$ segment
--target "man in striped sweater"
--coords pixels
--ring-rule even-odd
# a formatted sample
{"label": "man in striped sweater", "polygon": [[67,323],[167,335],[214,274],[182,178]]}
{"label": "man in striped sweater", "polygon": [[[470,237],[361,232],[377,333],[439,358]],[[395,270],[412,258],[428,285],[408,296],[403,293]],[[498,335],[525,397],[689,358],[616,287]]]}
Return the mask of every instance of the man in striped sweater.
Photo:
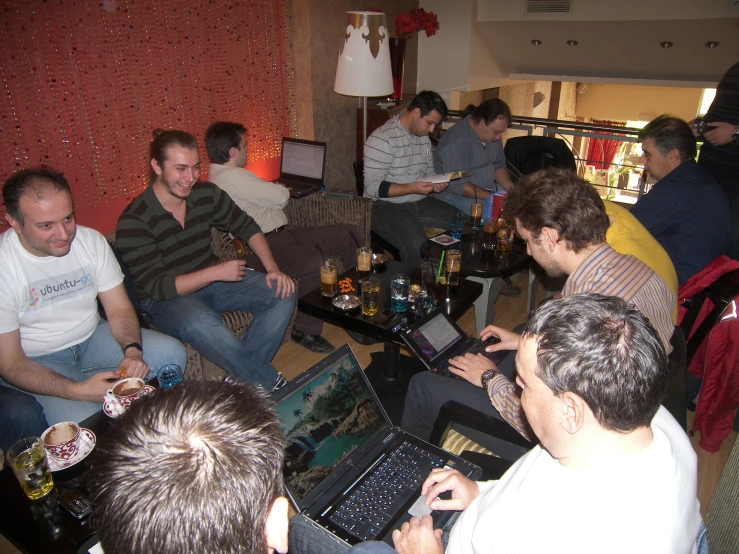
{"label": "man in striped sweater", "polygon": [[[196,138],[182,131],[156,132],[150,150],[152,171],[149,187],[124,210],[117,224],[116,243],[131,271],[143,309],[152,316],[154,328],[188,343],[215,364],[243,379],[261,385],[268,391],[282,386],[286,381],[270,363],[279,346],[295,307],[294,282],[280,270],[258,225],[213,183],[199,182],[200,163]],[[247,270],[244,260],[220,261],[213,253],[211,245],[211,226],[230,232],[248,244],[264,266],[266,274]],[[241,341],[222,323],[220,312],[243,311],[253,314],[253,320]]]}
{"label": "man in striped sweater", "polygon": [[[515,220],[518,233],[527,243],[527,251],[551,277],[568,276],[561,296],[583,293],[596,293],[608,296],[617,296],[631,304],[647,317],[658,333],[667,353],[671,352],[670,340],[675,328],[672,316],[676,301],[675,294],[658,274],[633,256],[620,254],[608,245],[605,238],[610,222],[601,199],[590,185],[569,170],[551,169],[528,175],[510,191],[506,204],[506,213]],[[454,380],[429,372],[418,374],[410,382],[401,427],[423,438],[428,438],[439,410],[447,401],[454,400],[506,421],[526,436],[532,437],[521,406],[520,393],[515,383],[514,355],[508,355],[498,367],[483,355],[468,355],[450,360],[450,370],[465,380]],[[486,347],[488,351],[517,351],[520,334],[492,325],[481,331],[482,339],[498,336],[502,342]]]}
{"label": "man in striped sweater", "polygon": [[432,146],[429,136],[447,115],[447,106],[441,97],[434,91],[422,91],[411,102],[405,112],[392,118],[370,135],[364,147],[364,195],[373,199],[373,206],[371,227],[374,232],[400,250],[401,261],[412,267],[420,267],[421,260],[420,247],[427,238],[423,227],[448,228],[451,216],[460,212],[456,208],[437,198],[435,194],[446,190],[448,183],[432,183],[423,179],[434,174]]}

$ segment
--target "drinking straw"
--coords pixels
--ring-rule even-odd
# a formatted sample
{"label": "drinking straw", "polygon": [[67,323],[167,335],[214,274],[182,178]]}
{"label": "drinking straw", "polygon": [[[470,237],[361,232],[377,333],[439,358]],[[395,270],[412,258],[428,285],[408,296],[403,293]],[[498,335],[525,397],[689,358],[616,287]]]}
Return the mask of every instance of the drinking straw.
{"label": "drinking straw", "polygon": [[436,280],[436,284],[438,284],[440,277],[441,270],[443,266],[444,258],[446,250],[443,250],[440,258],[439,265],[437,272]]}

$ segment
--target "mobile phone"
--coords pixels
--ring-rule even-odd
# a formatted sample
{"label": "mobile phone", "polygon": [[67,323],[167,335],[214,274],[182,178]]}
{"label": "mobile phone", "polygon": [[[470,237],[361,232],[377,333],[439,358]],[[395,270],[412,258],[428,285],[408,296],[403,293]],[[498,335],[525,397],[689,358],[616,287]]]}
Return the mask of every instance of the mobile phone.
{"label": "mobile phone", "polygon": [[79,492],[73,489],[67,489],[60,494],[57,500],[58,504],[79,521],[91,513],[92,509],[92,504],[90,500]]}
{"label": "mobile phone", "polygon": [[394,312],[388,309],[386,309],[381,312],[376,313],[372,318],[376,323],[381,324],[387,323],[395,314]]}

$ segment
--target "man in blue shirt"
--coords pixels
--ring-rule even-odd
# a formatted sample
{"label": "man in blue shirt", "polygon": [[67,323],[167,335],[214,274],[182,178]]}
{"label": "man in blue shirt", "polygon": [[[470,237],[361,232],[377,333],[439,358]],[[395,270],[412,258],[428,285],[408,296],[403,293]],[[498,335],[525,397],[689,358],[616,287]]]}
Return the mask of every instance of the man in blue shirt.
{"label": "man in blue shirt", "polygon": [[645,170],[657,182],[648,193],[637,201],[631,212],[667,251],[675,267],[680,285],[720,255],[729,254],[731,247],[731,215],[727,199],[717,182],[695,163],[696,149],[695,139],[688,123],[674,116],[661,115],[645,126],[639,134],[643,151],[642,162]]}

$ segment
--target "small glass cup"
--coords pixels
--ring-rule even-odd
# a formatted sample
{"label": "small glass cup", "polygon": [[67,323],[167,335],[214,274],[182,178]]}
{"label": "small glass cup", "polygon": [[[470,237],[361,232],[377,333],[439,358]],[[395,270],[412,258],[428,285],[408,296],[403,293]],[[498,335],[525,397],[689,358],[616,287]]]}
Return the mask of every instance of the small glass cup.
{"label": "small glass cup", "polygon": [[46,496],[54,487],[53,479],[49,468],[46,451],[41,440],[35,437],[30,437],[17,442],[9,449],[6,455],[7,460],[27,497],[33,501]]}
{"label": "small glass cup", "polygon": [[434,302],[433,293],[423,288],[420,292],[416,293],[414,300],[414,308],[416,317],[420,318],[430,313],[434,307]]}
{"label": "small glass cup", "polygon": [[452,215],[450,221],[450,234],[453,238],[457,239],[461,239],[464,223],[464,217],[462,213],[457,213]]}
{"label": "small glass cup", "polygon": [[360,281],[360,287],[362,295],[362,311],[364,316],[372,316],[376,314],[378,310],[378,301],[380,285],[380,279],[374,276],[370,276]]}
{"label": "small glass cup", "polygon": [[391,293],[390,297],[391,303],[391,310],[397,313],[407,312],[408,307],[408,303],[410,280],[408,276],[402,274],[394,275],[391,281]]}
{"label": "small glass cup", "polygon": [[496,249],[501,252],[508,252],[510,249],[513,236],[513,230],[510,226],[506,225],[501,225],[498,229],[497,234]]}
{"label": "small glass cup", "polygon": [[371,270],[372,252],[371,248],[367,247],[361,247],[357,249],[357,271],[361,274],[368,274]]}
{"label": "small glass cup", "polygon": [[320,274],[321,292],[324,297],[334,297],[338,291],[338,268],[334,260],[329,259],[323,262],[320,269]]}
{"label": "small glass cup", "polygon": [[482,219],[483,203],[475,202],[470,205],[470,224],[473,231],[477,230],[480,226]]}
{"label": "small glass cup", "polygon": [[169,388],[181,382],[183,378],[183,374],[181,368],[176,364],[168,364],[160,368],[157,373],[157,377],[160,388]]}
{"label": "small glass cup", "polygon": [[445,270],[446,282],[448,286],[458,286],[459,278],[461,267],[461,262],[462,254],[460,250],[453,249],[451,250],[447,250],[445,260]]}

